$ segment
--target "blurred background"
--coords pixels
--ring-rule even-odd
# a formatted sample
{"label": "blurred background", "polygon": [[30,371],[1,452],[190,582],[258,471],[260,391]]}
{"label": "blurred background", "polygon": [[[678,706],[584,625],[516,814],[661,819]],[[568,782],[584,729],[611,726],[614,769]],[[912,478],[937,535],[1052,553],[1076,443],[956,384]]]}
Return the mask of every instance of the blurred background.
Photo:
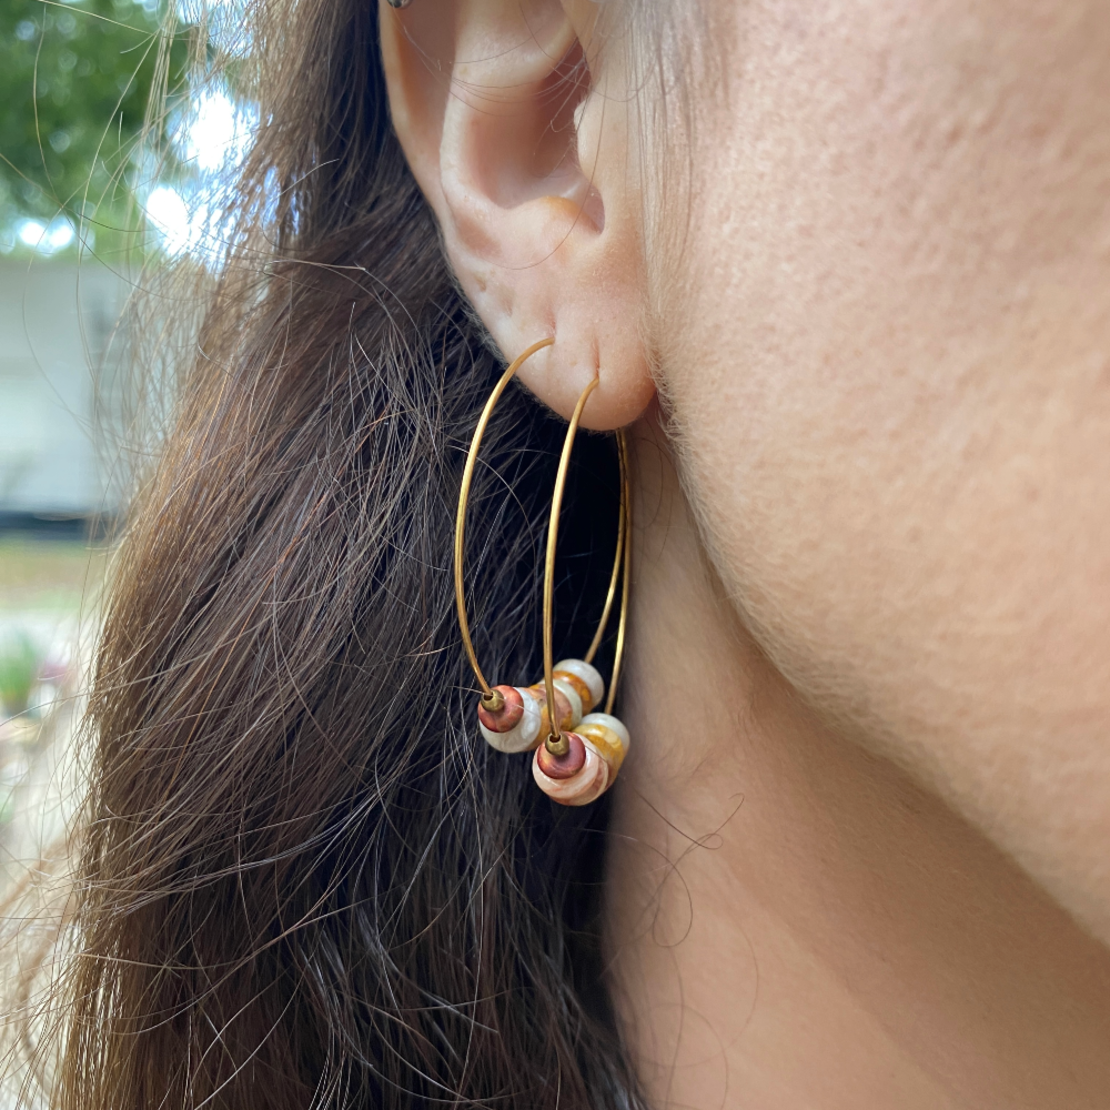
{"label": "blurred background", "polygon": [[221,254],[217,185],[246,151],[258,119],[249,98],[240,92],[251,63],[238,0],[0,0],[0,889],[22,875],[63,829],[77,792],[66,758],[82,706],[81,694],[96,639],[101,590],[121,528],[127,496],[152,446],[152,428],[166,416],[151,409],[153,366],[144,366],[136,329],[157,331],[162,313],[156,298],[182,286],[164,281],[169,272],[210,269]]}

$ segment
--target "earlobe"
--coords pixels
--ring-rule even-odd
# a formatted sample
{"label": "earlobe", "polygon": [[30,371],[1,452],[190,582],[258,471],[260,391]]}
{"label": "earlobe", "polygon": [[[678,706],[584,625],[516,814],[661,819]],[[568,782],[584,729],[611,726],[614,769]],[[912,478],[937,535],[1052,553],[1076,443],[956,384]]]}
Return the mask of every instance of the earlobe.
{"label": "earlobe", "polygon": [[[383,53],[395,127],[413,169],[440,222],[449,257],[465,291],[508,359],[545,335],[556,343],[532,360],[521,380],[545,403],[567,418],[588,381],[600,378],[584,414],[583,426],[605,430],[636,420],[654,395],[639,322],[644,301],[639,194],[627,171],[627,98],[599,97],[593,86],[599,58],[594,32],[595,4],[586,5],[588,19],[557,0],[434,0],[416,0],[401,13],[384,1],[381,13]],[[580,152],[580,138],[590,135],[590,151]]]}

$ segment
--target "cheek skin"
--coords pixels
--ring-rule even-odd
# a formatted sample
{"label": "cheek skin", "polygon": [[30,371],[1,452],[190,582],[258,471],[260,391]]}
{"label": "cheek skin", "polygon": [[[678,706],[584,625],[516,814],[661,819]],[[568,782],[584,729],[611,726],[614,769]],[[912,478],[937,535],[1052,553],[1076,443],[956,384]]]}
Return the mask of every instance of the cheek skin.
{"label": "cheek skin", "polygon": [[715,5],[706,17],[728,80],[691,92],[696,112],[691,232],[677,251],[661,235],[656,290],[663,384],[673,406],[687,481],[716,563],[737,605],[772,659],[809,699],[851,736],[911,767],[999,841],[1102,938],[1110,933],[1110,514],[1110,12],[1102,4],[1052,1],[791,4]]}

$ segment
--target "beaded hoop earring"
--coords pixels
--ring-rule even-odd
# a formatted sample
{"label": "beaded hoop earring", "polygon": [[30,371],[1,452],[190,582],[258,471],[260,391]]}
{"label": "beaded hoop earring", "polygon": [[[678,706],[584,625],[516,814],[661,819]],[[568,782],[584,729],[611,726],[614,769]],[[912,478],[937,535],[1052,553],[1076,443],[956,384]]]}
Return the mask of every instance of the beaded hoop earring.
{"label": "beaded hoop earring", "polygon": [[[463,645],[482,692],[478,708],[479,729],[490,746],[507,753],[534,751],[533,777],[542,790],[560,804],[578,806],[595,801],[614,781],[630,744],[630,736],[624,724],[611,714],[624,651],[631,558],[627,443],[623,431],[616,432],[621,486],[617,545],[606,599],[600,622],[584,658],[553,662],[554,569],[560,511],[573,443],[586,402],[598,383],[596,378],[581,394],[568,427],[555,482],[545,561],[543,612],[544,678],[529,688],[489,685],[479,665],[470,634],[464,595],[465,518],[470,488],[482,438],[497,401],[522,364],[537,351],[553,344],[554,339],[544,339],[531,346],[506,369],[490,396],[476,426],[464,468],[456,520],[454,576],[459,625]],[[611,614],[618,584],[622,587],[613,669],[607,700],[604,680],[593,664]],[[593,711],[605,698],[605,712]]]}

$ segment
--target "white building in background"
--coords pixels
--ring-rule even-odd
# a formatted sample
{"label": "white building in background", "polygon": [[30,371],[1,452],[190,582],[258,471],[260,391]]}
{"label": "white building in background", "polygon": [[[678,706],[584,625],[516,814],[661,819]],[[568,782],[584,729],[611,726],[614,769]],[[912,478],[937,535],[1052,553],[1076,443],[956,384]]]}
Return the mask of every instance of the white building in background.
{"label": "white building in background", "polygon": [[113,514],[119,507],[118,420],[120,357],[124,344],[116,328],[129,287],[119,275],[88,257],[80,262],[0,259],[0,521],[14,517],[96,517]]}

